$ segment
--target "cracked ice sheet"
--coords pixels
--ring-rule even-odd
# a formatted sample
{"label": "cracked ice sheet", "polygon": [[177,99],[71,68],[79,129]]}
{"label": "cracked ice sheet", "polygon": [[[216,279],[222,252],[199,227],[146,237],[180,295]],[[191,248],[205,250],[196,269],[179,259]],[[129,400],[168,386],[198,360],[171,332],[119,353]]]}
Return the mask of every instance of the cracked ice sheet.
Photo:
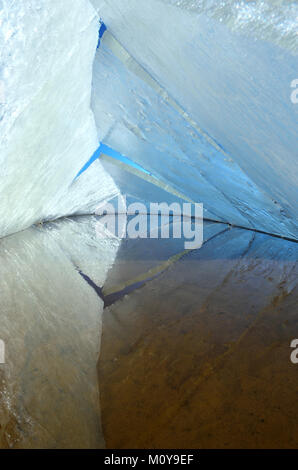
{"label": "cracked ice sheet", "polygon": [[[219,219],[297,238],[297,108],[290,101],[290,83],[295,75],[297,46],[294,20],[297,11],[294,1],[284,14],[283,6],[275,5],[277,15],[273,15],[270,8],[260,11],[262,21],[254,21],[255,4],[247,5],[247,17],[242,15],[241,24],[234,28],[231,23],[239,21],[239,11],[227,8],[213,6],[214,14],[209,14],[210,1],[201,8],[185,10],[154,0],[149,2],[133,0],[127,3],[116,0],[93,0],[109,31],[103,38],[97,57],[101,63],[95,62],[93,104],[98,126],[104,136],[104,141],[132,158],[147,169],[151,169],[205,205]],[[166,108],[166,104],[138,79],[132,79],[132,70],[136,71],[134,60],[143,66],[169,96],[175,99],[197,124],[225,149],[226,153],[222,155],[210,150],[204,139],[185,124],[181,127],[181,117]],[[110,31],[129,52],[121,52],[122,62],[116,60],[108,49],[111,44]],[[264,40],[264,23],[276,32],[274,44],[270,42],[272,34]],[[110,97],[109,104],[103,102],[103,95]],[[219,15],[224,21],[218,21]]]}
{"label": "cracked ice sheet", "polygon": [[89,184],[85,181],[72,183],[77,173],[98,147],[98,137],[90,105],[92,66],[98,38],[98,19],[95,11],[88,1],[54,0],[18,0],[12,1],[4,0],[0,3],[0,79],[3,101],[0,110],[0,237],[25,228],[42,220],[92,210],[96,201],[104,199],[108,185],[110,193],[115,193],[116,189],[105,171],[98,165],[88,172]]}
{"label": "cracked ice sheet", "polygon": [[103,302],[80,276],[77,267],[83,268],[89,276],[94,275],[102,284],[118,249],[116,240],[109,246],[107,242],[103,245],[94,238],[94,219],[89,217],[74,221],[65,220],[58,223],[35,227],[1,240],[0,247],[0,266],[1,284],[0,307],[1,314],[0,335],[6,346],[6,364],[0,366],[1,383],[0,388],[0,448],[96,448],[105,446],[102,434],[96,365],[100,349]]}

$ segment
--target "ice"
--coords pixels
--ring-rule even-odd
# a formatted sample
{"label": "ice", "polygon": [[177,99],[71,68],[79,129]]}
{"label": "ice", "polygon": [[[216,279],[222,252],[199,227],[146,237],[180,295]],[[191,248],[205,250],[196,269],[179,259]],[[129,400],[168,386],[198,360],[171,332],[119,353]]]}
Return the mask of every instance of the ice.
{"label": "ice", "polygon": [[[105,36],[95,58],[93,84],[93,100],[94,110],[100,133],[104,135],[106,131],[106,121],[103,117],[103,111],[106,107],[110,119],[107,139],[110,144],[124,152],[127,148],[131,157],[165,182],[170,183],[183,194],[195,201],[204,201],[206,217],[245,226],[256,227],[255,219],[261,212],[262,216],[258,221],[257,227],[265,230],[278,232],[279,228],[280,211],[275,204],[261,193],[251,179],[247,177],[237,164],[209,143],[207,139],[190,126],[168,103],[159,98],[152,88],[138,78],[113,56],[109,48],[109,37]],[[126,180],[126,192],[131,187],[131,174]],[[131,93],[127,94],[127,83],[130,84]],[[143,188],[144,184],[139,180],[139,187]],[[124,181],[121,186],[125,192]],[[108,103],[105,96],[109,96]]]}
{"label": "ice", "polygon": [[280,448],[297,447],[297,374],[289,359],[291,339],[297,331],[297,244],[265,235],[233,228],[206,242],[201,249],[193,252],[173,264],[158,277],[135,290],[104,310],[104,327],[99,368],[101,383],[101,407],[107,445],[111,448],[157,448],[197,447],[204,448]]}
{"label": "ice", "polygon": [[[174,186],[191,199],[203,202],[213,218],[286,236],[297,238],[297,108],[291,101],[291,82],[296,75],[297,49],[297,18],[298,8],[296,2],[169,2],[133,0],[128,3],[117,0],[93,0],[108,30],[103,37],[94,64],[93,91],[92,101],[98,129],[105,143],[117,149]],[[180,8],[169,3],[179,4]]]}
{"label": "ice", "polygon": [[[153,399],[148,379],[154,387],[159,377],[166,377],[162,388],[172,397],[174,409],[181,402],[174,397],[172,383],[181,380],[195,364],[197,370],[208,378],[208,360],[214,363],[241,338],[259,329],[250,328],[258,321],[265,330],[265,352],[276,347],[276,341],[288,341],[296,327],[297,281],[297,247],[295,243],[248,231],[232,228],[220,223],[204,222],[204,244],[201,249],[185,253],[182,239],[148,240],[97,239],[96,234],[97,217],[81,216],[48,223],[5,238],[1,242],[0,260],[1,292],[0,302],[1,318],[0,336],[6,344],[6,364],[0,368],[0,448],[96,448],[105,446],[105,439],[130,443],[131,436],[144,443],[147,428],[136,438],[134,431],[124,432],[129,413],[136,429],[138,421],[143,425],[149,418],[146,413],[138,413],[140,403],[149,407],[160,406],[159,393]],[[99,355],[101,342],[103,299],[106,303],[105,313],[109,331],[117,338],[104,344],[103,355]],[[144,357],[146,357],[146,380],[137,379],[133,388],[126,389],[141,366],[144,376]],[[116,361],[123,365],[126,360],[136,362],[136,366],[118,370]],[[119,428],[111,433],[112,417],[118,412]],[[296,386],[288,389],[288,398],[293,399]],[[105,437],[102,432],[102,409],[105,414]],[[155,374],[156,367],[167,367],[163,374]],[[156,442],[161,430],[157,429],[151,437]],[[159,415],[164,418],[167,407]],[[111,389],[114,373],[117,378]],[[100,374],[96,374],[99,359]],[[178,424],[179,435],[184,435]],[[135,402],[131,403],[133,389]],[[107,349],[110,356],[106,364]],[[274,367],[272,359],[268,367]]]}
{"label": "ice", "polygon": [[297,2],[293,1],[268,0],[256,2],[233,0],[217,2],[213,0],[160,0],[165,3],[176,6],[190,12],[203,12],[212,17],[228,25],[232,30],[245,32],[245,34],[255,36],[262,39],[274,42],[278,45],[282,45],[287,48],[292,49],[297,48]]}
{"label": "ice", "polygon": [[[100,202],[132,190],[132,178],[135,186],[133,197],[145,199],[145,182],[117,169],[117,178],[110,163],[98,161],[76,179],[78,173],[102,141],[148,170],[161,183],[150,188],[152,198],[173,196],[204,204],[207,218],[297,239],[297,109],[290,99],[292,81],[295,77],[297,48],[297,2],[240,2],[132,0],[128,3],[117,0],[79,0],[74,4],[70,1],[31,0],[25,3],[18,0],[12,3],[6,0],[0,3],[1,47],[0,195],[1,237],[23,229],[37,222],[75,214],[93,213]],[[95,56],[98,40],[99,16],[107,27]],[[170,196],[160,192],[160,188],[170,190]]]}
{"label": "ice", "polygon": [[[164,263],[183,250],[183,241],[171,238],[166,240],[138,240],[98,239],[96,235],[97,217],[86,216],[61,220],[34,227],[5,238],[1,243],[0,259],[1,293],[0,299],[1,321],[0,336],[6,346],[5,365],[0,367],[0,448],[97,448],[105,445],[101,427],[100,401],[96,366],[99,356],[102,325],[103,300],[86,279],[103,291],[106,298],[112,294],[119,298],[118,289],[132,285],[134,291],[135,280],[142,275],[145,281],[153,270],[160,275],[172,265]],[[226,225],[206,223],[205,241],[225,230]]]}
{"label": "ice", "polygon": [[[106,446],[151,447],[209,447],[214,432],[225,446],[225,428],[219,420],[224,416],[230,444],[243,438],[272,447],[268,432],[253,432],[248,404],[255,410],[268,411],[266,418],[281,443],[293,443],[297,436],[296,383],[289,360],[289,345],[297,328],[297,243],[282,238],[298,239],[297,210],[297,106],[291,100],[291,84],[297,73],[297,2],[276,0],[257,2],[197,0],[62,0],[0,0],[0,340],[5,346],[5,361],[0,368],[0,448],[100,448]],[[200,250],[185,251],[184,239],[126,239],[97,237],[98,217],[94,215],[99,204],[116,201],[118,195],[127,196],[127,202],[143,202],[148,210],[151,202],[195,202],[204,203],[204,244]],[[128,157],[133,165],[104,154],[81,173],[101,142]],[[109,335],[100,357],[103,310]],[[98,43],[99,29],[103,23],[108,27]],[[241,428],[233,410],[242,413]],[[105,413],[103,437],[101,407]],[[255,396],[256,389],[263,402]]]}
{"label": "ice", "polygon": [[104,201],[114,198],[120,194],[120,190],[116,184],[113,178],[105,169],[101,161],[97,160],[78,178],[74,179],[70,185],[60,196],[59,200],[57,199],[56,205],[51,208],[49,208],[44,219],[47,220],[53,220],[60,216],[68,215],[83,215],[94,214],[98,206]]}
{"label": "ice", "polygon": [[118,250],[119,241],[99,241],[95,235],[95,219],[89,216],[72,220],[65,220],[39,228],[35,227],[6,238],[1,241],[0,262],[1,288],[0,306],[1,314],[1,327],[0,336],[6,346],[6,364],[0,368],[0,447],[33,448],[96,448],[105,446],[101,425],[96,365],[100,351],[101,325],[103,302],[78,272],[82,271],[101,285],[105,283],[105,278]]}
{"label": "ice", "polygon": [[90,105],[92,66],[98,38],[98,16],[87,0],[70,1],[48,0],[13,1],[4,0],[0,5],[0,20],[1,24],[0,39],[0,80],[4,101],[1,108],[0,137],[0,237],[21,230],[35,223],[50,217],[54,218],[74,213],[94,210],[96,196],[100,200],[105,196],[107,187],[112,194],[116,191],[112,181],[99,164],[89,171],[89,183],[77,182],[69,189],[77,173],[98,146],[98,137]]}

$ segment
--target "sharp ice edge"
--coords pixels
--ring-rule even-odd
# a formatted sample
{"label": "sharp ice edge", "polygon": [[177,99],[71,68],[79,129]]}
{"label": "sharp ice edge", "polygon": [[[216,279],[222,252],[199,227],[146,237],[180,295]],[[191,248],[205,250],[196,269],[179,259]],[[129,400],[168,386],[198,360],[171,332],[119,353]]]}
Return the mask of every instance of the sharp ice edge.
{"label": "sharp ice edge", "polygon": [[[92,104],[98,129],[105,142],[170,184],[191,199],[203,203],[206,209],[220,219],[234,224],[296,239],[298,231],[297,223],[298,171],[296,154],[297,140],[296,118],[298,109],[294,107],[290,99],[291,91],[290,84],[296,72],[296,47],[289,48],[258,36],[253,14],[247,25],[248,30],[236,31],[209,14],[211,3],[196,2],[203,7],[195,14],[159,1],[131,0],[129,4],[116,0],[92,0],[109,30],[102,40],[94,65],[94,80]],[[295,18],[297,9],[294,5],[284,13],[289,21]],[[220,2],[226,5],[226,14],[233,23],[234,14],[228,10],[228,2]],[[264,22],[270,27],[270,15],[262,13]],[[207,136],[211,136],[219,148],[213,149]],[[187,112],[187,122],[179,115],[181,110]],[[282,11],[276,3],[276,16]],[[193,126],[196,122],[203,133]],[[215,11],[219,2],[213,3]]]}

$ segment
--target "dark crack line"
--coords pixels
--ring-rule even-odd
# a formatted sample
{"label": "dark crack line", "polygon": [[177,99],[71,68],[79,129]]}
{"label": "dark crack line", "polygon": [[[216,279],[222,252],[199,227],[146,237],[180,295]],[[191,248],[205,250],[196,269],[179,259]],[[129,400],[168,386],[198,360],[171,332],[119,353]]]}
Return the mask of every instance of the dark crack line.
{"label": "dark crack line", "polygon": [[100,299],[104,302],[105,302],[105,298],[103,294],[102,288],[97,285],[92,279],[80,270],[78,269],[79,274],[80,274],[87,283],[93,288]]}
{"label": "dark crack line", "polygon": [[[262,234],[294,243],[298,243],[298,238],[287,237],[282,235],[269,232],[254,228],[247,227],[239,225],[235,225],[226,221],[216,220],[204,217],[203,220],[205,222],[210,222],[219,224],[228,225],[233,228],[236,228]],[[94,213],[88,213],[84,214],[76,214],[65,216],[60,217],[56,219],[45,219],[42,224],[55,223],[62,220],[70,220],[82,217],[93,217],[97,215]],[[191,216],[191,220],[197,220],[197,217]],[[112,215],[120,215],[117,211]],[[142,215],[150,215],[150,213],[145,213]],[[34,224],[33,226],[37,226],[39,224]],[[134,215],[128,213],[126,215]],[[7,237],[12,235],[7,235]]]}
{"label": "dark crack line", "polygon": [[[105,296],[105,307],[109,306],[121,299],[126,295],[142,287],[147,283],[157,278],[166,272],[172,265],[170,265],[163,270],[156,274],[150,277],[150,276],[144,280],[136,282],[132,284],[117,292]],[[218,236],[230,230],[227,228],[222,231],[214,235],[204,242],[203,245],[204,245]],[[190,250],[182,256],[177,262],[184,258],[194,251],[197,250]]]}
{"label": "dark crack line", "polygon": [[[142,287],[147,283],[155,279],[167,271],[172,265],[170,265],[163,270],[158,273],[143,280],[133,283],[118,291],[105,296],[103,292],[103,287],[99,287],[91,278],[84,273],[78,267],[76,268],[78,272],[83,278],[95,291],[98,296],[104,303],[104,308],[110,306],[116,302],[120,300],[126,295]],[[210,238],[203,243],[203,246],[217,237],[221,235],[230,230],[230,228],[226,228],[210,237]],[[184,258],[194,251],[197,250],[190,250],[182,256],[177,262]]]}

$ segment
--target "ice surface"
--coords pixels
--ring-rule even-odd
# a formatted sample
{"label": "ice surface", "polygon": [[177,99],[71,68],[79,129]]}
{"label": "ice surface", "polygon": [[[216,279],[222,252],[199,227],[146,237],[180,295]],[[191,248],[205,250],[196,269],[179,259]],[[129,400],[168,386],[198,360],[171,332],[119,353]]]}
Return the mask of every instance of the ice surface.
{"label": "ice surface", "polygon": [[298,244],[234,228],[210,240],[200,249],[182,258],[159,276],[104,310],[104,326],[99,367],[101,390],[101,408],[107,446],[111,448],[175,448],[179,447],[204,448],[298,448],[297,376],[294,365],[290,361],[290,343],[298,329],[297,308],[298,295],[297,282],[297,267]]}
{"label": "ice surface", "polygon": [[119,241],[99,241],[95,235],[95,218],[89,217],[62,221],[38,228],[34,227],[1,240],[0,261],[1,291],[0,303],[1,317],[0,336],[6,346],[6,364],[0,368],[0,447],[35,448],[96,448],[105,446],[101,428],[97,374],[96,368],[100,347],[103,302],[79,274],[80,270],[103,286],[108,271],[117,253]]}
{"label": "ice surface", "polygon": [[[0,447],[23,448],[87,448],[104,447],[104,441],[101,428],[100,403],[96,369],[100,348],[103,301],[86,280],[88,278],[106,294],[117,292],[118,286],[134,284],[134,279],[142,274],[146,281],[151,269],[160,267],[159,274],[167,271],[171,264],[164,266],[164,262],[183,251],[183,240],[172,239],[165,240],[129,240],[107,239],[99,240],[96,236],[97,217],[87,216],[65,219],[29,229],[5,238],[1,241],[0,260],[1,291],[0,302],[1,318],[0,337],[6,344],[6,364],[0,368]],[[221,224],[207,224],[205,230],[205,241],[227,228]]]}
{"label": "ice surface", "polygon": [[33,0],[27,1],[17,0],[13,2],[5,0],[0,4],[0,82],[3,89],[2,98],[0,129],[0,237],[15,232],[46,218],[91,210],[96,197],[100,200],[104,197],[108,184],[110,193],[115,192],[115,186],[100,165],[89,170],[88,186],[85,181],[75,183],[69,192],[69,188],[79,170],[98,146],[98,138],[90,105],[92,66],[98,38],[98,18],[92,6],[85,0],[78,0],[74,3],[70,0]]}
{"label": "ice surface", "polygon": [[[133,0],[127,3],[119,0],[93,0],[108,29],[101,41],[94,66],[93,89],[93,107],[98,128],[104,142],[120,151],[173,185],[190,198],[203,203],[214,218],[287,236],[297,238],[297,107],[290,101],[291,83],[296,74],[297,50],[297,15],[298,7],[296,2],[169,2]],[[179,8],[168,3],[179,4]]]}
{"label": "ice surface", "polygon": [[227,1],[201,0],[161,0],[162,2],[179,7],[190,12],[202,12],[223,22],[233,30],[245,32],[245,34],[273,42],[293,50],[297,49],[298,40],[297,37],[297,21],[298,15],[297,6],[297,2],[293,0],[279,0],[247,1],[231,0]]}
{"label": "ice surface", "polygon": [[[12,3],[5,0],[1,2],[0,19],[1,72],[0,171],[0,237],[19,230],[39,221],[74,214],[92,213],[100,201],[114,197],[119,191],[111,164],[96,162],[75,181],[75,176],[89,159],[101,140],[141,165],[159,179],[162,186],[180,198],[204,203],[206,217],[221,221],[291,237],[297,239],[297,109],[290,99],[290,83],[295,78],[297,46],[297,2],[240,2],[132,0],[128,3],[117,0],[78,0],[75,5],[70,1],[31,0],[25,3],[19,0]],[[145,199],[144,182],[118,170],[116,179],[121,180],[121,192],[132,192],[132,178],[135,189],[133,197]],[[108,28],[94,57],[98,38],[99,20],[91,2]],[[153,198],[163,195],[158,188],[153,186],[151,192]],[[93,60],[92,105],[96,122],[90,108],[92,68]]]}
{"label": "ice surface", "polygon": [[[291,82],[296,77],[297,51],[297,2],[276,0],[259,2],[168,0],[25,0],[0,0],[0,239],[1,311],[0,338],[6,345],[6,363],[0,367],[0,447],[41,448],[69,447],[91,448],[104,446],[98,387],[105,385],[104,398],[109,390],[110,380],[117,384],[108,395],[111,416],[120,408],[119,417],[106,421],[107,436],[126,437],[130,446],[146,438],[147,427],[141,419],[157,415],[161,425],[160,446],[168,421],[159,408],[166,409],[151,380],[158,376],[165,381],[174,430],[179,430],[175,406],[188,396],[200,396],[197,416],[192,409],[187,424],[200,419],[203,443],[210,421],[201,405],[211,403],[207,384],[211,374],[218,382],[209,387],[221,396],[209,406],[218,419],[224,413],[223,402],[233,419],[230,385],[239,391],[238,375],[243,369],[231,368],[222,380],[217,372],[221,357],[232,357],[238,343],[261,325],[259,337],[248,352],[243,376],[252,376],[251,354],[256,342],[260,356],[269,355],[264,378],[270,385],[276,370],[271,355],[283,344],[282,361],[297,324],[297,243],[231,227],[228,223],[298,239],[297,220],[297,106],[290,102]],[[186,252],[183,239],[149,240],[98,239],[96,232],[97,217],[81,215],[94,213],[98,204],[114,198],[121,193],[128,196],[128,201],[155,202],[203,202],[206,217],[222,223],[205,221],[203,249]],[[107,383],[101,384],[96,369],[100,346],[103,305],[108,305],[107,315],[118,337],[108,348],[131,360],[129,373],[117,375],[116,355],[107,364]],[[76,178],[102,141],[143,167],[150,175],[104,155]],[[134,367],[135,351],[141,362],[141,371],[130,390],[145,392],[148,385],[150,400],[146,413],[140,413],[138,398],[129,409],[130,391],[125,388],[138,369]],[[155,355],[163,373],[156,375],[156,364],[144,374],[146,352],[150,362]],[[99,15],[108,27],[97,51]],[[276,430],[289,411],[286,405],[276,421]],[[51,222],[34,226],[11,236],[6,236],[44,220]],[[115,422],[121,433],[109,433]],[[182,436],[186,428],[186,420],[182,420]],[[267,344],[264,351],[260,338]]]}

